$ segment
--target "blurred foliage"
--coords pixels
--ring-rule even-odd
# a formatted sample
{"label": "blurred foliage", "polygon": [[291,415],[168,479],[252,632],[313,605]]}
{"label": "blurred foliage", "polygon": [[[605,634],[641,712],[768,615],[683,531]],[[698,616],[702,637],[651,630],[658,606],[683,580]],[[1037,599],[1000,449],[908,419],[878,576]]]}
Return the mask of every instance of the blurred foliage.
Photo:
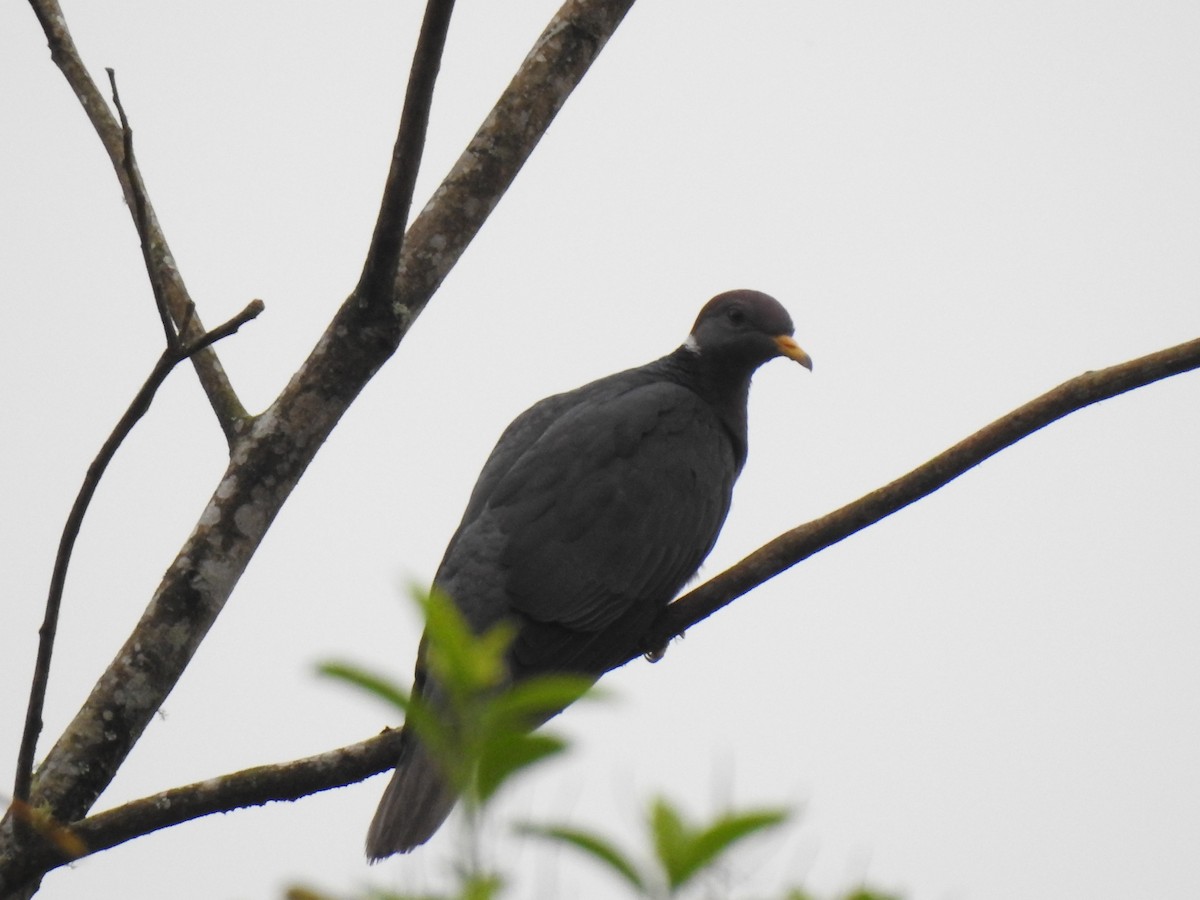
{"label": "blurred foliage", "polygon": [[525,833],[553,840],[575,848],[601,864],[633,890],[635,896],[653,898],[677,896],[681,889],[699,875],[713,866],[736,843],[754,834],[779,825],[787,818],[784,810],[767,810],[721,815],[708,825],[696,826],[685,821],[679,810],[662,797],[651,805],[649,820],[653,864],[640,870],[634,857],[623,852],[599,834],[563,827],[527,825],[522,828]]}
{"label": "blurred foliage", "polygon": [[593,679],[569,675],[553,675],[527,679],[514,686],[508,686],[505,659],[514,631],[505,622],[479,635],[473,633],[453,603],[441,593],[416,594],[427,624],[419,655],[427,671],[427,685],[436,685],[436,699],[411,695],[385,678],[341,662],[320,665],[319,672],[351,683],[405,713],[406,723],[441,760],[449,776],[470,808],[482,808],[503,784],[522,769],[562,752],[566,742],[556,736],[532,728],[589,692]]}
{"label": "blurred foliage", "polygon": [[[355,686],[405,713],[406,723],[442,760],[466,803],[468,834],[455,868],[455,885],[449,893],[408,894],[378,890],[348,894],[331,894],[296,885],[286,891],[286,900],[490,900],[521,895],[508,875],[486,870],[479,862],[482,822],[496,793],[517,774],[567,749],[562,737],[532,730],[559,710],[592,692],[590,678],[557,675],[527,679],[516,685],[508,685],[504,658],[514,634],[504,623],[478,635],[472,632],[451,600],[436,592],[417,596],[427,627],[420,652],[435,699],[409,694],[386,678],[343,663],[325,663],[319,671]],[[738,845],[752,837],[785,824],[789,814],[783,809],[729,811],[705,823],[690,822],[676,806],[662,796],[651,802],[647,816],[647,846],[630,853],[600,833],[563,825],[522,823],[516,832],[535,840],[572,848],[610,873],[632,897],[657,900],[682,897],[705,888],[705,877],[718,873]],[[830,900],[899,900],[895,896],[860,888]],[[777,894],[778,900],[817,900],[816,896],[796,887]],[[708,884],[707,896],[717,896]]]}

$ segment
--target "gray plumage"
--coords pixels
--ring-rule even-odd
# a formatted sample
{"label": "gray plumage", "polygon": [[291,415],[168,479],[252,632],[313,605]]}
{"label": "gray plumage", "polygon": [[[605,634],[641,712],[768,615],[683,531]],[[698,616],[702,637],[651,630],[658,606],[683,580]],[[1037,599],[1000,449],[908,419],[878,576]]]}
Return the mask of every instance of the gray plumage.
{"label": "gray plumage", "polygon": [[[597,678],[640,648],[650,623],[695,573],[711,549],[728,512],[733,487],[747,456],[747,395],[754,370],[772,357],[785,356],[811,368],[809,357],[792,341],[793,324],[781,304],[763,293],[742,290],[718,295],[702,308],[687,342],[668,356],[540,401],[509,424],[487,460],[433,581],[453,599],[472,628],[481,633],[504,618],[518,625],[508,661],[511,679],[565,671]],[[424,844],[447,817],[457,798],[420,742],[407,729],[396,770],[373,819],[367,838],[367,855],[374,860]],[[419,660],[413,692],[429,697],[433,689]]]}

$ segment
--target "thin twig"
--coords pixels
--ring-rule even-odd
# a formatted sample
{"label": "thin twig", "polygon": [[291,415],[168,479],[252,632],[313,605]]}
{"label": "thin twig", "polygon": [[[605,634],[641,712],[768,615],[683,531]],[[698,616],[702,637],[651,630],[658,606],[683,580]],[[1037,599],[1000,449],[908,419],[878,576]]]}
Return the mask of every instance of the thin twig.
{"label": "thin twig", "polygon": [[103,475],[120,446],[148,409],[157,391],[175,366],[212,343],[234,333],[263,310],[262,300],[254,300],[237,316],[210,332],[183,346],[175,345],[164,350],[144,383],[90,465],[64,526],[54,564],[43,623],[39,630],[39,644],[14,782],[14,799],[19,802],[29,801],[36,745],[43,724],[42,717],[52,655],[68,566],[85,514]]}
{"label": "thin twig", "polygon": [[428,0],[410,71],[401,118],[390,167],[372,239],[355,293],[360,299],[368,297],[389,297],[393,291],[418,172],[425,142],[434,87],[439,68],[455,0]]}
{"label": "thin twig", "polygon": [[[174,352],[180,344],[180,334],[186,326],[182,323],[178,330],[170,312],[168,295],[153,256],[151,224],[147,212],[147,200],[143,184],[138,176],[133,146],[133,131],[120,98],[114,69],[109,66],[106,70],[111,89],[112,100],[118,112],[122,136],[123,166],[133,199],[132,212],[145,266],[163,329],[168,350]],[[186,318],[189,325],[194,313],[194,304],[189,303]]]}
{"label": "thin twig", "polygon": [[[47,39],[53,59],[82,106],[111,161],[143,242],[144,253],[148,245],[150,253],[147,268],[156,291],[156,301],[160,288],[177,332],[186,340],[195,340],[205,333],[205,328],[194,312],[194,306],[174,260],[137,168],[126,151],[126,136],[84,64],[68,28],[58,0],[28,0]],[[199,380],[228,443],[232,445],[250,418],[233,388],[215,352],[209,348],[191,357]]]}
{"label": "thin twig", "polygon": [[255,318],[265,310],[265,303],[260,299],[254,299],[239,313],[224,323],[188,342],[178,349],[179,361],[189,358],[207,348],[213,344],[230,336],[238,331],[242,326]]}
{"label": "thin twig", "polygon": [[[1200,367],[1199,339],[1103,370],[1083,374],[997,420],[901,478],[828,515],[788,532],[674,603],[655,624],[651,635],[657,647],[743,594],[800,561],[933,492],[996,453],[1058,419],[1109,397]],[[86,818],[69,828],[69,842],[59,829],[45,847],[31,849],[28,872],[42,872],[68,861],[63,846],[71,846],[82,856],[107,849],[144,834],[213,813],[260,805],[273,800],[290,800],[353,783],[393,767],[400,731],[389,731],[365,741],[300,760],[253,768],[165,791]]]}

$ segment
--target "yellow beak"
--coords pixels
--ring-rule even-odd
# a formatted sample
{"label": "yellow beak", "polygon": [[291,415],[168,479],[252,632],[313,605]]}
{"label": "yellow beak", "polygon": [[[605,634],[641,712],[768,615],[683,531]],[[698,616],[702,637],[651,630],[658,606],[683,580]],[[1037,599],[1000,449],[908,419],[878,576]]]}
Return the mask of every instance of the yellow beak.
{"label": "yellow beak", "polygon": [[796,342],[793,338],[787,335],[778,335],[774,340],[781,354],[812,371],[813,367],[812,358]]}

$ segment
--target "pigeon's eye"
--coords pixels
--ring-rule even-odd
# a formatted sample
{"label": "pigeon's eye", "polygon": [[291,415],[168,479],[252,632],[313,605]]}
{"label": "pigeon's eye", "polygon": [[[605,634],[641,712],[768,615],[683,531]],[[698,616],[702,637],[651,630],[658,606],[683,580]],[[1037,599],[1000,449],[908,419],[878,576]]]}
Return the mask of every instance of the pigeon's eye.
{"label": "pigeon's eye", "polygon": [[732,307],[727,312],[727,319],[734,325],[739,326],[744,324],[746,317],[745,312],[739,307]]}

